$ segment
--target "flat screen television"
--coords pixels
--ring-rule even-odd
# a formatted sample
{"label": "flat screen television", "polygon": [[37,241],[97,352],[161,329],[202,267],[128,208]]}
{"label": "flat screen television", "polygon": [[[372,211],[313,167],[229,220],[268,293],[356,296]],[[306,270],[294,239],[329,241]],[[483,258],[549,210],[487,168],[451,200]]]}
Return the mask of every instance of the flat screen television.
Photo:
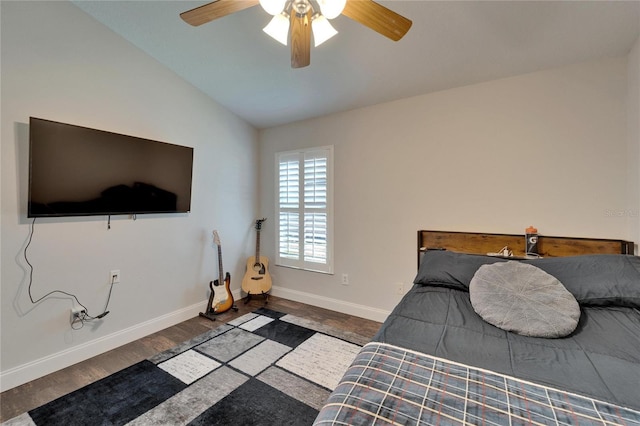
{"label": "flat screen television", "polygon": [[48,217],[164,213],[185,213],[190,211],[192,179],[193,148],[140,138],[37,118],[30,117],[29,130],[30,145],[29,164],[28,217]]}

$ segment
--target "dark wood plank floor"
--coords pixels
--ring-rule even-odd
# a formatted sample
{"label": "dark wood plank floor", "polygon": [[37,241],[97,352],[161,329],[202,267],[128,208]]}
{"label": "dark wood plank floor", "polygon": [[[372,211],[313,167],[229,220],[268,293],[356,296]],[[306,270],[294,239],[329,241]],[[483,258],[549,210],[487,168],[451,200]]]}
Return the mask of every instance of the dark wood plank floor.
{"label": "dark wood plank floor", "polygon": [[[200,317],[196,317],[113,350],[46,376],[4,392],[0,394],[0,421],[5,421],[134,364],[211,329],[218,327],[226,322],[266,305],[262,298],[258,297],[245,304],[243,300],[237,301],[238,312],[229,311],[221,315],[213,322]],[[347,331],[352,331],[370,338],[374,335],[380,326],[379,322],[364,319],[271,296],[266,307],[312,320]]]}

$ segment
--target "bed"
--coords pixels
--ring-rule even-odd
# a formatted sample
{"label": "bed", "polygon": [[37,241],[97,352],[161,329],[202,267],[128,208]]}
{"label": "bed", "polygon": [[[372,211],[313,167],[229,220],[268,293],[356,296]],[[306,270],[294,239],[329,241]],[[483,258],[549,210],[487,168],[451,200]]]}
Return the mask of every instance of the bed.
{"label": "bed", "polygon": [[[371,342],[363,347],[317,417],[315,424],[611,424],[640,425],[640,258],[633,255],[633,244],[628,241],[540,236],[538,240],[540,259],[524,256],[524,235],[468,233],[420,230],[418,234],[418,272],[413,286],[394,309]],[[489,252],[500,252],[507,246],[514,257],[487,256]],[[516,297],[504,289],[516,280]]]}

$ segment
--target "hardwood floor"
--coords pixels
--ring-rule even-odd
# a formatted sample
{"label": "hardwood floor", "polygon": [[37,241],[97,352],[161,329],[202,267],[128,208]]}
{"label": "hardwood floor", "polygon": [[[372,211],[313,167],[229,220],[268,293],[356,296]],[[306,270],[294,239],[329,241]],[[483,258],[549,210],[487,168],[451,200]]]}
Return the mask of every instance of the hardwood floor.
{"label": "hardwood floor", "polygon": [[[235,318],[264,306],[264,300],[259,296],[245,305],[244,300],[237,301],[238,312],[229,311],[219,316],[216,321],[210,321],[204,318],[196,317],[100,355],[4,392],[0,394],[0,422],[5,421],[134,364],[211,329],[218,327]],[[355,332],[369,338],[373,337],[382,323],[352,316],[276,297],[270,296],[267,308],[309,319],[347,331]]]}

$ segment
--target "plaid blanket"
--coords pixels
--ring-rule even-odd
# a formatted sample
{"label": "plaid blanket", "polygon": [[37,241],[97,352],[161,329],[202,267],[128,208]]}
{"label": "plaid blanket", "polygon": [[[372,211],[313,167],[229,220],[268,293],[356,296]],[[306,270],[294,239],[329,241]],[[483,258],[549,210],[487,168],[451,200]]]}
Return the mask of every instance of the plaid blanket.
{"label": "plaid blanket", "polygon": [[640,425],[640,412],[503,375],[453,362],[383,343],[372,342],[363,347],[315,420],[315,425],[492,425],[517,425],[521,424],[552,425]]}

